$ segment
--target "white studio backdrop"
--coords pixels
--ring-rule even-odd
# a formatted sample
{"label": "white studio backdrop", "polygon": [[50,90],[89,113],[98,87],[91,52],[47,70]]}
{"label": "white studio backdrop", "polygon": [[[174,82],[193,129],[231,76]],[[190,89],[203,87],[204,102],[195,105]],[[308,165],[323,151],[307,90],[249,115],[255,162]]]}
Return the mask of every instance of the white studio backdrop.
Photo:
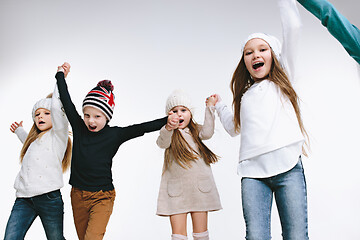
{"label": "white studio backdrop", "polygon": [[[150,120],[164,116],[164,107],[167,96],[177,87],[188,91],[196,107],[195,119],[202,124],[206,97],[217,92],[227,104],[231,106],[231,94],[229,86],[232,74],[240,58],[241,43],[252,32],[266,32],[282,38],[278,7],[275,0],[244,1],[240,0],[208,0],[182,1],[162,0],[50,1],[0,0],[0,95],[1,109],[4,114],[1,118],[1,139],[2,167],[0,171],[1,186],[0,239],[4,234],[6,224],[15,199],[14,180],[20,168],[18,157],[21,147],[20,141],[9,131],[10,123],[24,120],[24,127],[28,131],[32,125],[31,112],[34,103],[54,90],[56,67],[66,61],[73,65],[67,80],[72,98],[80,113],[82,100],[89,90],[95,86],[100,79],[111,79],[115,87],[116,105],[111,125],[125,126]],[[360,144],[360,82],[357,70],[358,65],[320,23],[317,19],[298,4],[303,23],[298,60],[299,79],[297,89],[302,101],[302,114],[308,132],[311,138],[311,155],[303,161],[308,185],[309,227],[310,238],[315,240],[360,239],[360,182],[358,149]],[[117,194],[113,213],[110,219],[104,239],[155,240],[170,239],[171,230],[169,220],[155,215],[157,198],[163,162],[163,153],[155,143],[158,133],[154,132],[122,144],[113,161],[113,177]],[[236,173],[240,137],[232,138],[226,133],[217,118],[214,137],[205,143],[216,153],[221,156],[221,161],[212,166],[224,210],[209,213],[209,228],[211,239],[218,240],[245,239],[245,232],[240,195],[240,179]],[[66,239],[77,239],[72,217],[70,199],[69,172],[64,177],[65,186],[62,190],[65,207],[64,231]],[[356,25],[360,27],[359,2],[351,0],[331,0],[333,4]],[[40,220],[36,219],[25,239],[46,239]],[[274,203],[272,227],[273,240],[281,239],[281,228]],[[189,235],[191,232],[191,223],[189,218]]]}

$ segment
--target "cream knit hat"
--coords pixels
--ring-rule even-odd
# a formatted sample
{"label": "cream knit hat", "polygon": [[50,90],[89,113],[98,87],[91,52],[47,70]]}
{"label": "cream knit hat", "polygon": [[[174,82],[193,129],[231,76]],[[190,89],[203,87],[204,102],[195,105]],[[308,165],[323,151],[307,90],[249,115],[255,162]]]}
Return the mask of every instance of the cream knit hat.
{"label": "cream knit hat", "polygon": [[51,111],[51,105],[52,99],[50,98],[46,98],[42,99],[36,102],[34,106],[33,105],[32,113],[32,117],[34,121],[35,119],[35,113],[37,109],[41,108],[46,109],[50,111]]}
{"label": "cream knit hat", "polygon": [[177,106],[183,106],[189,109],[192,115],[194,115],[194,108],[191,101],[190,97],[183,91],[180,89],[176,89],[178,90],[173,91],[171,95],[167,98],[165,110],[165,112],[168,116],[169,111],[173,108]]}

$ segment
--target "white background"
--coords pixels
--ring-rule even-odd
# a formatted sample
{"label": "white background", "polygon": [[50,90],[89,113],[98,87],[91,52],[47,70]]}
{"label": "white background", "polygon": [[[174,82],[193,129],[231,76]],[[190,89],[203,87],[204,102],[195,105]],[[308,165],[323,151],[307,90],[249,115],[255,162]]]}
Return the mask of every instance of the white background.
{"label": "white background", "polygon": [[[231,105],[231,93],[229,87],[232,74],[240,58],[241,42],[252,32],[266,32],[281,38],[281,29],[276,0],[241,1],[229,0],[156,0],[52,1],[0,0],[0,99],[2,116],[0,120],[2,166],[0,170],[1,195],[0,202],[0,235],[2,239],[15,197],[14,180],[20,168],[18,157],[21,145],[16,136],[9,131],[11,122],[24,120],[24,127],[28,131],[32,125],[31,112],[34,102],[52,92],[55,82],[54,76],[58,65],[67,60],[72,66],[68,79],[69,90],[73,100],[79,111],[85,94],[101,79],[111,79],[115,87],[116,106],[111,125],[125,126],[164,116],[164,107],[167,96],[176,88],[183,88],[189,92],[197,109],[195,119],[202,124],[205,98],[210,94],[219,93],[227,104]],[[297,88],[302,101],[302,113],[307,130],[311,137],[311,154],[304,162],[308,188],[309,218],[309,231],[311,239],[322,240],[344,239],[349,240],[360,239],[360,176],[359,172],[360,100],[360,83],[356,63],[327,31],[315,17],[298,5],[303,22],[303,33],[298,65],[299,81]],[[114,210],[107,228],[105,239],[156,240],[169,239],[171,234],[169,220],[155,215],[157,197],[164,153],[155,144],[158,133],[154,132],[128,142],[122,145],[113,160],[113,176],[117,194]],[[236,174],[239,143],[239,137],[232,138],[226,133],[217,118],[215,136],[206,143],[214,152],[222,157],[219,163],[212,166],[224,210],[209,214],[209,228],[211,239],[220,240],[244,239],[245,231],[240,198],[240,179]],[[62,190],[65,207],[64,231],[66,239],[76,239],[69,194],[68,173],[64,177],[65,186]],[[333,4],[355,25],[360,26],[359,2],[354,0],[331,0]],[[46,239],[39,219],[35,220],[25,239]],[[273,240],[281,239],[281,232],[276,209],[274,205],[272,228]],[[189,220],[189,236],[191,233],[191,225]]]}

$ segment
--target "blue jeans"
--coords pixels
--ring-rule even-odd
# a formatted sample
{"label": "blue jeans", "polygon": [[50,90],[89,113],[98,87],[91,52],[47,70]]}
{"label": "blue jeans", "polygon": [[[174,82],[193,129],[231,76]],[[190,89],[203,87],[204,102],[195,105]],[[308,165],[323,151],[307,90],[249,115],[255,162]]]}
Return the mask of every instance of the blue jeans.
{"label": "blue jeans", "polygon": [[241,182],[242,192],[242,196],[243,212],[246,225],[246,239],[251,240],[271,240],[271,229],[270,225],[271,217],[271,208],[274,194],[282,228],[282,235],[284,240],[308,240],[307,194],[305,178],[301,158],[296,166],[292,169],[284,173],[268,178],[242,178]]}
{"label": "blue jeans", "polygon": [[28,230],[37,216],[39,216],[45,231],[48,240],[61,240],[65,239],[63,235],[63,213],[64,215],[62,195],[59,189],[48,193],[28,198],[16,198],[15,202],[10,215],[6,228],[4,240],[23,240]]}

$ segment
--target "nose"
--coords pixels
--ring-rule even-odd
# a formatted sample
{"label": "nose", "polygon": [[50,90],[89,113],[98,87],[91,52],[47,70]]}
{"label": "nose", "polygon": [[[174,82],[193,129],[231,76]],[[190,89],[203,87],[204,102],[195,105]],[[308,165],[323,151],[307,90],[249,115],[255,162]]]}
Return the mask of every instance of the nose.
{"label": "nose", "polygon": [[255,59],[260,57],[260,51],[256,50],[255,49],[253,56],[254,60]]}

